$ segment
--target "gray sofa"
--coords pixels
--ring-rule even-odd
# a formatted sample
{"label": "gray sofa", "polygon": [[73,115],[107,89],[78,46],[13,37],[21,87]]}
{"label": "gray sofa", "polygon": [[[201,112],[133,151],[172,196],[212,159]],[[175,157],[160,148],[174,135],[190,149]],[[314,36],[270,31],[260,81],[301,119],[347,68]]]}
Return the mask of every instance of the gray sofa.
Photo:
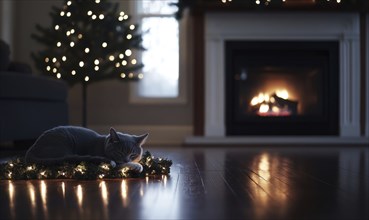
{"label": "gray sofa", "polygon": [[31,140],[35,139],[44,131],[55,126],[68,124],[68,110],[67,99],[68,87],[66,83],[60,80],[43,76],[14,72],[0,71],[0,142],[7,141],[16,141]]}
{"label": "gray sofa", "polygon": [[4,41],[0,39],[0,144],[3,142],[22,142],[36,139],[43,131],[58,125],[66,125],[68,122],[68,108],[67,101],[68,86],[62,81],[54,78],[32,74],[32,68],[27,64],[10,60],[10,46]]}

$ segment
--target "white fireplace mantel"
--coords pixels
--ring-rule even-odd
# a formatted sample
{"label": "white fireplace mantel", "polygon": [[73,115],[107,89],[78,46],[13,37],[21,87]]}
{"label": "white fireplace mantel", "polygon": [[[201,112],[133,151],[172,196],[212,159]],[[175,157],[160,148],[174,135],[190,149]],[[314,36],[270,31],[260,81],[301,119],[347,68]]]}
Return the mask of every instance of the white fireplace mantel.
{"label": "white fireplace mantel", "polygon": [[[267,14],[255,13],[208,13],[205,17],[205,111],[205,137],[225,137],[225,72],[224,42],[227,40],[259,40],[272,41],[285,40],[307,40],[311,41],[318,40],[335,40],[339,41],[340,49],[339,84],[340,129],[340,137],[360,137],[360,61],[359,16],[355,13],[271,13]],[[368,131],[368,120],[365,124]]]}

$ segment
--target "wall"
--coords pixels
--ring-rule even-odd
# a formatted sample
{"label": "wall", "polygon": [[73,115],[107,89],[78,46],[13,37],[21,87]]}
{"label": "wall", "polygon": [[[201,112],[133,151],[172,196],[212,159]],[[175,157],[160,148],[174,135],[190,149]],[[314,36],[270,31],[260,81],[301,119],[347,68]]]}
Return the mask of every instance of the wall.
{"label": "wall", "polygon": [[[119,129],[124,129],[125,132],[136,132],[140,133],[147,132],[151,133],[148,143],[162,144],[177,144],[182,142],[184,137],[192,133],[192,102],[191,87],[190,83],[186,83],[187,95],[187,101],[182,104],[133,104],[129,103],[129,84],[111,80],[93,84],[88,88],[87,99],[88,116],[87,121],[89,127],[103,133],[107,133],[109,127],[114,126]],[[51,21],[49,14],[52,5],[60,6],[63,1],[57,0],[50,1],[40,0],[34,0],[32,1],[15,1],[14,14],[14,45],[12,49],[15,60],[26,62],[33,65],[33,61],[30,56],[31,51],[38,51],[40,47],[29,35],[35,31],[35,24],[46,26],[50,25]],[[70,88],[69,94],[70,124],[77,125],[81,125],[81,87],[78,85]],[[121,8],[127,8],[128,1],[122,1]],[[187,82],[191,82],[191,74],[188,72]],[[32,69],[37,72],[35,68]]]}
{"label": "wall", "polygon": [[[13,25],[14,18],[13,20],[14,14],[14,4],[15,3],[10,0],[2,0],[4,1],[0,1],[0,38],[12,46],[13,44],[13,33],[14,27],[13,29],[14,23]],[[13,58],[13,54],[10,54],[11,58]]]}

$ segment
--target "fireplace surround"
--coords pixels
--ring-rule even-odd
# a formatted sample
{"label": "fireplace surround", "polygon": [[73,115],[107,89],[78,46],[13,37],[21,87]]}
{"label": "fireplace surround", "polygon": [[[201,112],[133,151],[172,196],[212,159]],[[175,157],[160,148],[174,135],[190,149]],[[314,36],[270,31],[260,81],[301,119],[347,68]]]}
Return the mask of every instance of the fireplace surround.
{"label": "fireplace surround", "polygon": [[[225,43],[228,41],[303,41],[337,41],[339,45],[339,61],[338,72],[339,76],[338,93],[338,128],[337,137],[360,137],[360,51],[359,28],[359,16],[355,13],[300,13],[230,13],[212,12],[205,15],[205,56],[205,102],[204,137],[227,137],[226,128],[225,69]],[[287,137],[293,133],[284,133]]]}

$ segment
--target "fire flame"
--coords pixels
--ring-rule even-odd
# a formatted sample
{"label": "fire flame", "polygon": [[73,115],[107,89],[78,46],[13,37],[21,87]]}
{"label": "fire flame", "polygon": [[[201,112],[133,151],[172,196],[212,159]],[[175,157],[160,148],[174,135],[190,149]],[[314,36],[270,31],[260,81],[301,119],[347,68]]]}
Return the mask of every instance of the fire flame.
{"label": "fire flame", "polygon": [[[250,104],[253,106],[264,103],[274,103],[275,101],[273,97],[270,97],[270,95],[265,93],[259,93],[258,95],[253,97]],[[289,98],[289,94],[287,90],[285,89],[281,90],[276,90],[275,93],[278,97],[282,98],[287,100]],[[262,106],[261,104],[260,108]]]}
{"label": "fire flame", "polygon": [[276,97],[286,100],[288,100],[289,96],[289,92],[285,89],[280,89],[275,91],[273,95],[261,92],[257,95],[252,98],[251,103],[250,101],[251,106],[255,106],[259,108],[257,114],[262,115],[289,115],[290,113],[288,109],[281,108],[276,101]]}

